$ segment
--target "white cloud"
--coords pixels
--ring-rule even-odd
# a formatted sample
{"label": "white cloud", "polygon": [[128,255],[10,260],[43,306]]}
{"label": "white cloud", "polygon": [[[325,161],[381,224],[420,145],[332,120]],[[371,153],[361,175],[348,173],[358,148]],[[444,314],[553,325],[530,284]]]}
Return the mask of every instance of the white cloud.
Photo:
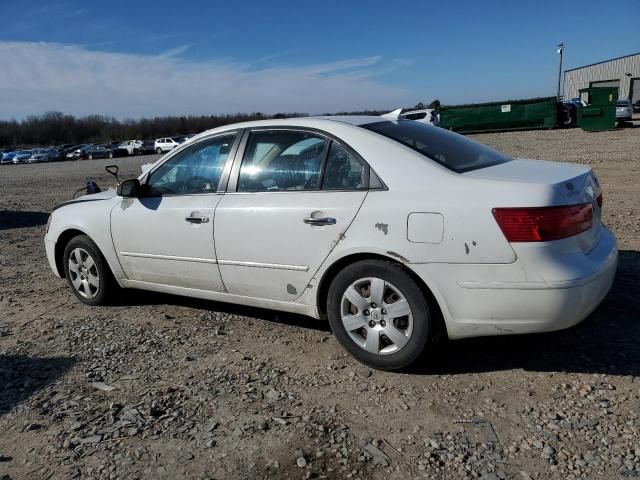
{"label": "white cloud", "polygon": [[93,51],[84,47],[48,43],[0,42],[0,96],[3,100],[0,116],[5,119],[56,110],[77,115],[98,114],[137,118],[158,115],[208,114],[261,111],[267,113],[296,111],[314,113],[371,108],[390,108],[415,101],[415,93],[381,83],[373,78],[376,72],[392,68],[379,57],[375,56],[302,66],[283,66],[255,69],[247,65],[217,61],[193,61],[178,57],[187,47],[174,48],[170,56],[127,54]]}
{"label": "white cloud", "polygon": [[182,45],[175,47],[163,51],[157,56],[162,57],[175,57],[179,56],[187,51],[190,47],[190,45]]}

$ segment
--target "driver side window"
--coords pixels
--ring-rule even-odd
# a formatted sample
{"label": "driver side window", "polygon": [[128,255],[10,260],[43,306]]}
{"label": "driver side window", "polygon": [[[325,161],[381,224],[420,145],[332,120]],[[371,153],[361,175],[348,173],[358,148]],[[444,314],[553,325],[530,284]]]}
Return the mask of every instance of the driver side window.
{"label": "driver side window", "polygon": [[201,141],[183,150],[168,160],[150,175],[147,184],[149,196],[201,194],[206,193],[216,193],[227,157],[235,139],[236,134],[229,134]]}

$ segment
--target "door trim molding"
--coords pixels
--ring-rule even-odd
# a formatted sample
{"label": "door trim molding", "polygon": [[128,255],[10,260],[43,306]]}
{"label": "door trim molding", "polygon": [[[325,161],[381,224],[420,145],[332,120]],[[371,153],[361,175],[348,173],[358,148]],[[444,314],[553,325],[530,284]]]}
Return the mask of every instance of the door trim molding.
{"label": "door trim molding", "polygon": [[180,261],[200,263],[207,263],[214,264],[218,263],[216,259],[201,258],[195,257],[190,257],[176,256],[155,254],[151,254],[131,252],[120,252],[120,255],[127,257],[145,258],[175,261]]}
{"label": "door trim molding", "polygon": [[259,262],[235,261],[229,260],[217,260],[220,265],[238,266],[247,267],[262,268],[284,270],[298,271],[305,272],[309,270],[308,266],[293,265],[279,264],[263,263]]}
{"label": "door trim molding", "polygon": [[210,259],[206,258],[190,257],[166,255],[131,252],[119,252],[122,256],[126,257],[143,258],[176,261],[216,264],[231,266],[235,266],[284,270],[298,271],[305,272],[309,270],[309,266],[278,264],[255,262]]}

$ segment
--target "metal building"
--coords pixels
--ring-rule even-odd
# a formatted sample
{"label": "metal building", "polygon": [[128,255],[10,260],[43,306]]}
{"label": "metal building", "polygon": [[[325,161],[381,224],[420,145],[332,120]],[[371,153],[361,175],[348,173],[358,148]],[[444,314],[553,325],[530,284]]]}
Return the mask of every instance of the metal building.
{"label": "metal building", "polygon": [[568,99],[574,98],[579,96],[578,90],[582,88],[604,86],[614,86],[619,88],[619,98],[629,98],[634,102],[640,99],[640,53],[637,53],[571,69],[564,72],[564,94],[563,98]]}

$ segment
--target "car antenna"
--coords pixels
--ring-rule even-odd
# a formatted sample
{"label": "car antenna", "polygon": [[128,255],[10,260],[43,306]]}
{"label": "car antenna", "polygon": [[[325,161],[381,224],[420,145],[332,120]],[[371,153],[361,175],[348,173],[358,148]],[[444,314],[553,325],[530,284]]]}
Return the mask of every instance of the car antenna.
{"label": "car antenna", "polygon": [[116,165],[107,165],[109,166],[105,166],[105,170],[116,178],[117,182],[120,183],[120,181],[118,175],[119,167]]}

